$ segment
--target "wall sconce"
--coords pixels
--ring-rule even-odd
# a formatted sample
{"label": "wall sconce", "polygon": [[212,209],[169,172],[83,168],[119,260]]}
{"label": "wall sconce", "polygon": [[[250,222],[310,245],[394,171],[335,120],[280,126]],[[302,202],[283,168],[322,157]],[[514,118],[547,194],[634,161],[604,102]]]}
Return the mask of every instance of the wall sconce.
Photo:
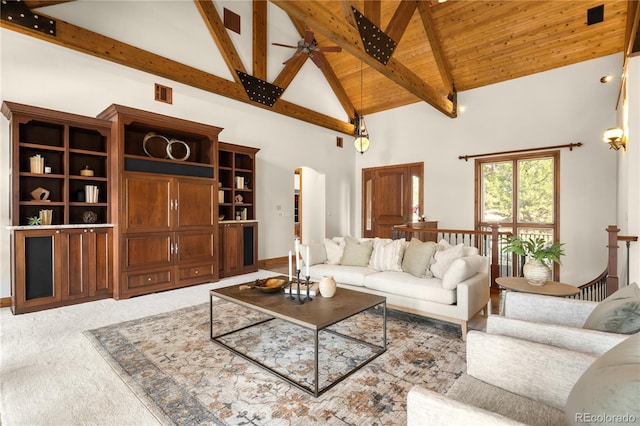
{"label": "wall sconce", "polygon": [[604,142],[610,144],[610,149],[619,150],[622,146],[626,151],[626,138],[622,129],[620,128],[608,128],[604,133],[603,138]]}

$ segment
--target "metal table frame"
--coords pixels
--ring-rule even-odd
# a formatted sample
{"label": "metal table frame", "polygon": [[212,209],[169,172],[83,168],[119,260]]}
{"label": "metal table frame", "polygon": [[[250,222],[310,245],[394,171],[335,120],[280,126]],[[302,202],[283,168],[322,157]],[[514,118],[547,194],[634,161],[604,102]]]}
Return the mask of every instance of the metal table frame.
{"label": "metal table frame", "polygon": [[[259,367],[282,379],[303,391],[317,397],[333,387],[385,352],[387,346],[386,319],[386,299],[374,305],[365,307],[333,322],[324,326],[315,328],[307,327],[282,315],[275,315],[263,309],[255,309],[244,303],[237,303],[240,305],[271,316],[272,317],[221,334],[213,335],[213,314],[214,298],[221,297],[212,290],[210,294],[210,340]],[[305,328],[314,332],[314,382],[312,387],[307,386],[291,377],[277,371],[258,360],[226,344],[220,340],[224,337],[271,321],[277,318],[300,327]],[[363,361],[356,366],[327,385],[321,388],[319,386],[319,334],[321,330],[366,345],[376,350],[372,356]],[[381,305],[382,305],[383,339],[383,345],[381,346],[332,330],[326,330],[331,326]],[[235,304],[234,299],[222,298]],[[303,304],[300,308],[304,309]]]}

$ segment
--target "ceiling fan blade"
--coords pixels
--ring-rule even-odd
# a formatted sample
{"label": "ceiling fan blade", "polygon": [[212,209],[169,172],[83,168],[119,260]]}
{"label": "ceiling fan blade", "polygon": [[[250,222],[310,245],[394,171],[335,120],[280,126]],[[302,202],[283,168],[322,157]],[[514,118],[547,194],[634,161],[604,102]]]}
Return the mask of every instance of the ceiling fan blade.
{"label": "ceiling fan blade", "polygon": [[342,50],[342,48],[338,46],[321,46],[316,49],[322,52],[341,52]]}
{"label": "ceiling fan blade", "polygon": [[324,66],[324,62],[317,56],[312,54],[309,54],[309,57],[314,63],[318,68],[322,68]]}
{"label": "ceiling fan blade", "polygon": [[305,44],[309,44],[313,41],[314,37],[314,33],[308,29],[305,31],[304,40]]}
{"label": "ceiling fan blade", "polygon": [[279,43],[272,43],[272,45],[283,47],[292,48],[297,49],[297,46],[288,45]]}

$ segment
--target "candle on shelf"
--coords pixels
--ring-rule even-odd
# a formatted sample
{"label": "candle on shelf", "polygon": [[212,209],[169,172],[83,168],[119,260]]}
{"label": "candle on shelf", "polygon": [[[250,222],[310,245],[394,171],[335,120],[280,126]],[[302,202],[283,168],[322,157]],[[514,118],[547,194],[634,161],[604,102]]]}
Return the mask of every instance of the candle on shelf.
{"label": "candle on shelf", "polygon": [[299,241],[297,237],[295,240],[295,250],[296,266],[296,270],[298,271],[300,270],[299,261]]}
{"label": "candle on shelf", "polygon": [[289,281],[292,281],[292,254],[291,250],[289,250],[288,255],[288,264],[289,270],[288,268],[289,276]]}
{"label": "candle on shelf", "polygon": [[306,251],[306,276],[309,277],[310,275],[309,271],[310,263],[310,252],[309,247],[307,244]]}

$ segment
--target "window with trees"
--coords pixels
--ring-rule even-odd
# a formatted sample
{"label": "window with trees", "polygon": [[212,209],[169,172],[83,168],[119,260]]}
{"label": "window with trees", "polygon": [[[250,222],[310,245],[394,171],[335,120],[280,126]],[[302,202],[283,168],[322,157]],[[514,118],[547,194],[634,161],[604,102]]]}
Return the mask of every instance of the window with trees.
{"label": "window with trees", "polygon": [[[498,223],[501,231],[510,232],[521,237],[541,237],[550,243],[558,241],[559,229],[559,151],[532,153],[520,155],[476,159],[476,196],[476,219],[477,229],[488,229],[491,224]],[[557,280],[559,271],[556,265],[550,265],[553,271],[553,278]],[[516,275],[520,273],[520,265],[516,264]]]}

